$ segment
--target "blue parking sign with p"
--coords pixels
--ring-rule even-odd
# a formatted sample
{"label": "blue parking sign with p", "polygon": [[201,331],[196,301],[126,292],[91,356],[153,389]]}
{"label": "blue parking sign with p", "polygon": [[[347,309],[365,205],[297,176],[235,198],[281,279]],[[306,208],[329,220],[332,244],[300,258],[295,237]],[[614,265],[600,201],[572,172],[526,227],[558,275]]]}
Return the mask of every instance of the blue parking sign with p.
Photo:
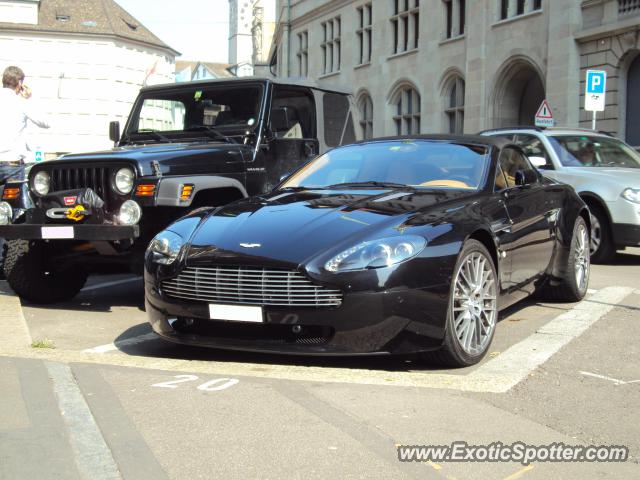
{"label": "blue parking sign with p", "polygon": [[602,94],[605,92],[606,72],[604,71],[587,71],[587,94]]}

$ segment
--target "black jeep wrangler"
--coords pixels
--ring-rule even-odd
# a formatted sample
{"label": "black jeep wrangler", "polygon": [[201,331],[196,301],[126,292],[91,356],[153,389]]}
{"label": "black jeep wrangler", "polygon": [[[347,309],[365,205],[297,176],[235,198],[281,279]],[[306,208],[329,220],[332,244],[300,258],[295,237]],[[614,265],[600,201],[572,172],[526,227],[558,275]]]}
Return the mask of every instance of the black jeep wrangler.
{"label": "black jeep wrangler", "polygon": [[300,83],[251,78],[234,78],[148,87],[141,90],[121,136],[118,122],[110,123],[110,137],[117,144],[112,150],[87,154],[72,154],[33,165],[25,180],[8,180],[0,204],[0,236],[8,240],[4,270],[7,280],[16,293],[31,302],[46,303],[67,300],[76,295],[91,273],[141,272],[145,248],[154,235],[176,219],[199,207],[222,205],[247,196],[269,191],[287,174],[328,148],[356,140],[353,117],[355,107],[349,94]]}

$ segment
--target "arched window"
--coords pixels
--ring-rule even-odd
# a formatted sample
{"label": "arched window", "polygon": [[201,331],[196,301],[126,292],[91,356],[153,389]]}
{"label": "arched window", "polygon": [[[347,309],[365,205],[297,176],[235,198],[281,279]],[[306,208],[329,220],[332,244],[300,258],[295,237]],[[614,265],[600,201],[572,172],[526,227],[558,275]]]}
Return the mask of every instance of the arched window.
{"label": "arched window", "polygon": [[394,96],[392,104],[395,108],[395,114],[393,117],[396,128],[396,135],[408,135],[420,133],[420,106],[421,102],[420,95],[415,89],[409,86],[405,86]]}
{"label": "arched window", "polygon": [[464,130],[464,114],[465,92],[465,82],[460,76],[456,76],[449,81],[445,101],[445,112],[448,122],[448,133],[455,134],[462,134]]}
{"label": "arched window", "polygon": [[360,115],[359,123],[363,139],[369,139],[373,137],[373,103],[371,98],[368,93],[363,93],[359,99],[358,104]]}

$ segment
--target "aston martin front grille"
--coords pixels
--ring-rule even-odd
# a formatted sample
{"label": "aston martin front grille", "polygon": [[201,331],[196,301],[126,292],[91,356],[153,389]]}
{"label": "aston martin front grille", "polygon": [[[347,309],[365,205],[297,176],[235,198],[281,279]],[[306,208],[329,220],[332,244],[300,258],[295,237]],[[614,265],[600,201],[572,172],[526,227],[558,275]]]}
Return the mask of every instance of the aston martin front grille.
{"label": "aston martin front grille", "polygon": [[188,301],[201,301],[211,303],[219,303],[274,306],[326,307],[340,306],[342,302],[342,295],[341,291],[324,287],[313,283],[301,273],[294,271],[246,267],[214,266],[216,267],[189,267],[182,271],[178,277],[162,282],[162,289],[167,296]]}

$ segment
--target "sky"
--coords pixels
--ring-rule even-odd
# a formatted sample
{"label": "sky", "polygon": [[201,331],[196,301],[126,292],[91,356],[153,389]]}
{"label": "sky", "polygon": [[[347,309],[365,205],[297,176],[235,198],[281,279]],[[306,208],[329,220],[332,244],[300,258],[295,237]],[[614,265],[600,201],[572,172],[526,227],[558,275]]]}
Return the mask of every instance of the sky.
{"label": "sky", "polygon": [[183,54],[175,60],[193,60],[223,63],[228,63],[228,0],[114,0],[123,8],[168,45]]}

